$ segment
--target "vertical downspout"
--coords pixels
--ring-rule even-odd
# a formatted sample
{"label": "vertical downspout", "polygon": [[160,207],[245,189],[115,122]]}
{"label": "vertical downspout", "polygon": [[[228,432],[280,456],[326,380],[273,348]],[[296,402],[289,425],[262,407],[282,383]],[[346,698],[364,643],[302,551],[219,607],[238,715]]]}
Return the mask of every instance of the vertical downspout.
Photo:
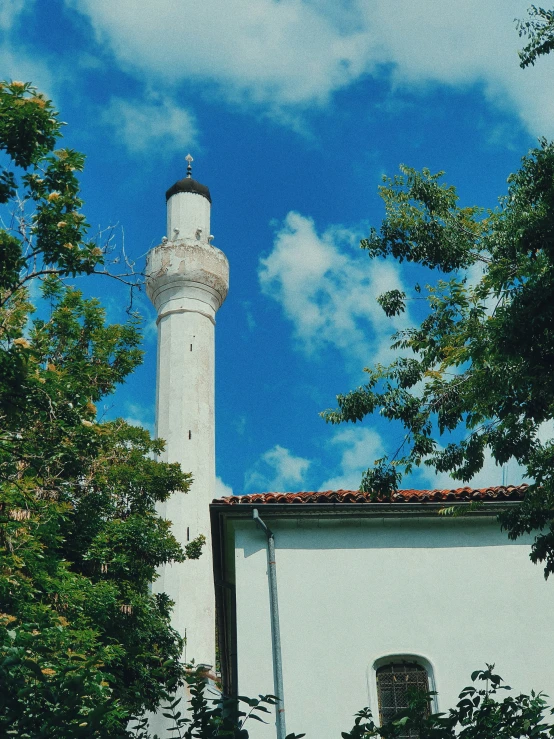
{"label": "vertical downspout", "polygon": [[253,518],[256,523],[265,532],[267,539],[268,579],[270,599],[270,617],[271,623],[274,689],[275,695],[279,700],[276,706],[276,731],[277,739],[286,739],[284,693],[279,619],[275,553],[275,543],[273,533],[261,519],[257,509],[253,509]]}

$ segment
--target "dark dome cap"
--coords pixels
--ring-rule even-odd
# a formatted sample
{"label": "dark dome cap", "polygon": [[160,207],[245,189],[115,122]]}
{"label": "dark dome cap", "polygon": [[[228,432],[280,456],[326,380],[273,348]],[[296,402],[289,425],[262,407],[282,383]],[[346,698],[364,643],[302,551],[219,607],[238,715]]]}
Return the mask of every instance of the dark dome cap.
{"label": "dark dome cap", "polygon": [[211,203],[211,196],[208,187],[198,182],[190,177],[183,178],[185,179],[180,180],[167,190],[166,195],[166,202],[174,195],[180,192],[197,194],[203,196]]}

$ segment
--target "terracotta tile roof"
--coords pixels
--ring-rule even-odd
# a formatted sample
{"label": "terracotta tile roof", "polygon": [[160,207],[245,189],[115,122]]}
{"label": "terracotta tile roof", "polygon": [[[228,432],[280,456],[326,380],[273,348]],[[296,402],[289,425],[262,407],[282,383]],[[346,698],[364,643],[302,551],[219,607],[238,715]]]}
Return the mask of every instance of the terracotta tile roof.
{"label": "terracotta tile roof", "polygon": [[225,497],[213,500],[214,504],[234,505],[249,504],[353,504],[374,503],[422,503],[445,502],[495,501],[522,500],[528,486],[524,484],[517,486],[502,486],[479,488],[464,487],[452,489],[441,489],[427,490],[405,489],[396,491],[390,501],[378,501],[372,500],[370,494],[358,491],[344,490],[313,492],[284,493],[276,492],[258,493],[246,495]]}

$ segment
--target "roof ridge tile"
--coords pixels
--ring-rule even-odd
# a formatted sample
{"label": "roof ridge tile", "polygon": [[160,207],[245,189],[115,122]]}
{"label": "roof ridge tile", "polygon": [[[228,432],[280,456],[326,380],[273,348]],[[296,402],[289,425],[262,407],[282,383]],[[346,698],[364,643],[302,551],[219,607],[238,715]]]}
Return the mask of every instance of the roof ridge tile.
{"label": "roof ridge tile", "polygon": [[291,504],[325,503],[342,504],[371,503],[393,504],[398,503],[420,503],[440,501],[499,500],[523,500],[528,484],[506,485],[473,488],[468,486],[446,489],[399,489],[392,494],[390,500],[375,500],[370,493],[363,492],[359,490],[337,490],[315,491],[283,492],[277,491],[228,496],[213,500],[214,504],[234,505],[249,504],[278,504],[282,505]]}

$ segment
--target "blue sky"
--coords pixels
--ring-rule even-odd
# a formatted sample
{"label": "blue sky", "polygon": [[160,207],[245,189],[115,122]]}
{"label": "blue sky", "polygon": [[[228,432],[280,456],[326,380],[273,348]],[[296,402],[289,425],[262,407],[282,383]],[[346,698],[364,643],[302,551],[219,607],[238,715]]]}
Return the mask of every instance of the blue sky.
{"label": "blue sky", "polygon": [[[0,64],[3,77],[34,82],[54,100],[67,124],[64,143],[87,154],[87,167],[82,182],[86,216],[96,229],[116,225],[117,238],[141,270],[146,252],[161,241],[165,226],[165,190],[184,175],[188,150],[194,155],[194,177],[211,187],[213,243],[227,253],[231,269],[230,293],[217,318],[217,469],[220,493],[357,487],[363,469],[376,457],[399,446],[400,430],[373,418],[359,426],[327,427],[317,413],[334,405],[335,396],[363,382],[363,365],[392,358],[387,337],[397,326],[386,319],[374,300],[383,290],[410,285],[415,273],[392,262],[369,262],[358,241],[383,219],[383,207],[376,190],[383,174],[395,174],[400,163],[446,171],[446,180],[458,187],[462,203],[493,206],[506,188],[506,179],[539,136],[554,136],[554,57],[546,57],[531,70],[519,70],[515,18],[524,16],[528,3],[512,0],[169,0],[4,0],[0,8]],[[154,428],[155,346],[154,312],[143,293],[137,300],[145,321],[145,365],[105,404],[107,417],[121,416]],[[118,283],[89,283],[88,290],[101,296],[113,321],[121,318],[128,296]],[[405,481],[406,486],[449,487],[453,481],[425,470]],[[500,484],[503,473],[488,463],[474,484]],[[508,479],[518,482],[518,470],[507,468]]]}

